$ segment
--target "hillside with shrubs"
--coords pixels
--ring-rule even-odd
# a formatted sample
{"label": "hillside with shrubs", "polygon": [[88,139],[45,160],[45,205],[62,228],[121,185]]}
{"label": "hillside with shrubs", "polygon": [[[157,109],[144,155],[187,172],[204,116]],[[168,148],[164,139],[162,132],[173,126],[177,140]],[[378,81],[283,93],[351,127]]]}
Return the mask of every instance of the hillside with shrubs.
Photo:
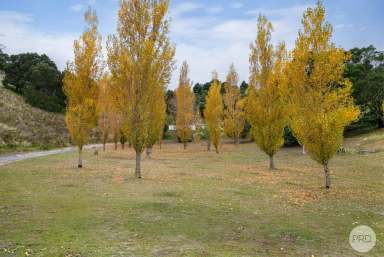
{"label": "hillside with shrubs", "polygon": [[26,148],[30,147],[39,148],[46,148],[50,147],[63,146],[69,144],[69,135],[65,123],[63,114],[47,112],[27,104],[22,96],[17,94],[12,91],[7,89],[1,84],[0,85],[0,148],[15,148],[22,147]]}

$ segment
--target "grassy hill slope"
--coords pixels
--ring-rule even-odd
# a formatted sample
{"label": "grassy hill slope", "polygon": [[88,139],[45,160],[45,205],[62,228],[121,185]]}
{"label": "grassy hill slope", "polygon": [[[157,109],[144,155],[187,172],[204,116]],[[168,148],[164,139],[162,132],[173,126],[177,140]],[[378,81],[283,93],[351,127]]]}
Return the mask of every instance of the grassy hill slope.
{"label": "grassy hill slope", "polygon": [[32,107],[24,101],[22,97],[7,89],[5,89],[0,83],[0,148],[29,147],[34,147],[43,148],[53,146],[62,146],[68,144],[69,140],[69,135],[65,125],[64,116],[60,114],[46,112],[40,109]]}
{"label": "grassy hill slope", "polygon": [[346,147],[362,152],[375,152],[384,151],[384,129],[378,129],[378,130],[368,133],[356,136],[350,138],[346,138],[345,143]]}

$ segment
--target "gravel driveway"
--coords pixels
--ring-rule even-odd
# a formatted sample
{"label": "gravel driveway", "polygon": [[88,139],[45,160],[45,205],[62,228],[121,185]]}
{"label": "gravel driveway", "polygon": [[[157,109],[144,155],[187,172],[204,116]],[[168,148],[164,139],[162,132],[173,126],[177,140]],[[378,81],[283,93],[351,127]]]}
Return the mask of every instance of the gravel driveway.
{"label": "gravel driveway", "polygon": [[[65,147],[67,148],[62,148],[58,149],[43,151],[37,151],[24,153],[20,153],[8,155],[0,156],[0,166],[18,161],[23,160],[39,157],[65,153],[67,152],[74,151],[78,148],[75,147]],[[89,145],[85,146],[85,149],[90,149],[102,147],[103,146],[99,144],[95,144],[93,145]]]}

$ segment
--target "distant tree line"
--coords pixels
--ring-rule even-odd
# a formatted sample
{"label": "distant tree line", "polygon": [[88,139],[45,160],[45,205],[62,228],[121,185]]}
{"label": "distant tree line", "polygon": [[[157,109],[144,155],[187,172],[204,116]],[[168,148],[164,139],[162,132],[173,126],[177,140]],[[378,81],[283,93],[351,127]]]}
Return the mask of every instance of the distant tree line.
{"label": "distant tree line", "polygon": [[55,63],[45,54],[41,55],[34,53],[25,53],[13,55],[9,55],[0,50],[0,68],[4,73],[3,85],[7,88],[23,96],[28,104],[50,112],[64,112],[66,103],[65,102],[66,98],[63,92],[62,86],[63,74],[57,67]]}

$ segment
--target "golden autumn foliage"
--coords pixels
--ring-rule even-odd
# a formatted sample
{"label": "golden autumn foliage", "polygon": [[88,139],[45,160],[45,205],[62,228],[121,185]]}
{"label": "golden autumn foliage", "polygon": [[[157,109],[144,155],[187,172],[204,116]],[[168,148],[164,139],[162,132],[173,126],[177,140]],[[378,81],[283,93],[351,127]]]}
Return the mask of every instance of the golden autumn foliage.
{"label": "golden autumn foliage", "polygon": [[269,169],[275,169],[273,157],[284,143],[284,129],[288,122],[288,115],[286,99],[286,85],[285,68],[287,59],[287,55],[284,43],[280,43],[275,51],[271,42],[272,25],[265,17],[260,15],[258,19],[258,33],[257,38],[251,46],[250,65],[251,72],[249,93],[246,102],[246,113],[248,121],[251,125],[251,135],[260,149],[268,155],[270,160]]}
{"label": "golden autumn foliage", "polygon": [[245,122],[244,106],[244,102],[241,98],[240,89],[238,86],[238,74],[233,64],[230,67],[226,80],[225,86],[224,103],[225,107],[224,114],[224,131],[226,135],[234,140],[235,144],[239,143],[240,136],[244,128]]}
{"label": "golden autumn foliage", "polygon": [[220,141],[221,137],[223,113],[223,102],[221,94],[221,87],[216,71],[213,74],[213,80],[206,98],[206,104],[204,112],[204,116],[206,121],[210,141],[214,146],[217,154],[219,153]]}
{"label": "golden autumn foliage", "polygon": [[110,37],[108,49],[108,62],[112,75],[114,84],[119,90],[119,98],[118,105],[120,105],[123,117],[123,130],[130,144],[134,149],[136,153],[136,163],[135,176],[141,179],[141,154],[148,143],[151,115],[155,95],[154,92],[157,86],[164,86],[169,83],[174,62],[175,47],[171,43],[169,37],[169,22],[167,16],[169,1],[165,0],[121,0],[118,18],[118,24],[117,35]]}
{"label": "golden autumn foliage", "polygon": [[250,65],[251,72],[249,93],[246,102],[246,113],[248,122],[251,124],[251,132],[252,136],[259,148],[269,156],[269,169],[275,169],[273,157],[284,143],[284,128],[288,122],[288,118],[287,105],[285,99],[286,90],[285,67],[287,56],[284,43],[280,43],[275,51],[271,42],[272,24],[267,20],[265,16],[260,15],[258,19],[258,32],[256,40],[251,46]]}
{"label": "golden autumn foliage", "polygon": [[109,86],[110,80],[108,76],[104,75],[100,80],[98,86],[98,98],[97,105],[98,121],[98,125],[100,132],[101,130],[101,135],[103,147],[103,151],[105,151],[106,145],[108,138],[110,130],[109,114],[111,110],[111,103],[109,97],[109,90],[110,90]]}
{"label": "golden autumn foliage", "polygon": [[127,136],[128,130],[124,128],[124,116],[125,106],[127,103],[127,96],[124,90],[124,84],[129,82],[121,75],[124,67],[122,61],[123,55],[122,57],[118,42],[116,37],[110,36],[107,42],[107,50],[108,54],[107,63],[111,74],[110,79],[108,94],[109,104],[109,109],[108,116],[110,131],[114,145],[116,151],[119,140],[125,142]]}
{"label": "golden autumn foliage", "polygon": [[[308,8],[303,16],[302,23],[303,27],[298,36],[294,50],[288,57],[284,42],[275,47],[271,44],[272,24],[262,15],[258,16],[257,39],[251,44],[249,88],[247,97],[242,100],[238,80],[238,75],[233,63],[230,67],[224,86],[224,95],[221,94],[222,88],[215,71],[206,100],[204,115],[209,142],[219,153],[222,125],[226,135],[238,143],[246,121],[250,123],[252,137],[261,150],[269,156],[269,168],[274,169],[274,156],[283,145],[284,128],[289,125],[298,141],[312,158],[324,167],[326,189],[330,187],[329,161],[342,145],[344,128],[359,117],[359,110],[354,104],[351,94],[352,83],[344,77],[345,65],[351,56],[331,42],[332,26],[325,21],[325,10],[320,0],[315,8]],[[101,38],[97,29],[98,22],[95,12],[90,9],[85,13],[86,29],[80,38],[74,42],[74,61],[67,65],[63,82],[68,102],[65,120],[72,139],[79,149],[79,162],[78,167],[82,167],[82,149],[97,121],[102,134],[104,149],[110,132],[116,147],[119,140],[124,144],[126,139],[136,152],[136,162],[135,177],[141,178],[141,155],[145,148],[150,157],[152,146],[162,138],[166,115],[165,91],[173,70],[175,50],[169,39],[168,0],[120,0],[117,34],[109,37],[107,43],[109,75],[102,76],[101,53]],[[192,138],[192,129],[195,124],[196,130],[194,140],[198,142],[203,131],[201,116],[199,112],[194,110],[194,95],[189,77],[188,63],[184,61],[181,68],[178,87],[176,91],[176,123],[177,135],[186,148],[188,143]]]}
{"label": "golden autumn foliage", "polygon": [[188,142],[192,137],[192,128],[194,115],[193,114],[193,109],[194,95],[191,88],[191,83],[188,77],[188,71],[189,73],[188,65],[186,61],[184,61],[181,68],[180,72],[179,81],[179,85],[176,91],[176,106],[177,110],[176,115],[176,127],[177,135],[182,143],[184,144],[184,150],[186,147]]}
{"label": "golden autumn foliage", "polygon": [[150,114],[151,118],[149,120],[148,138],[147,143],[147,156],[150,157],[151,155],[153,145],[157,142],[162,139],[165,124],[166,114],[166,108],[164,88],[157,85],[154,91],[154,94],[151,113]]}
{"label": "golden autumn foliage", "polygon": [[96,111],[98,90],[97,85],[101,71],[100,59],[101,45],[101,37],[98,33],[97,28],[97,18],[96,13],[90,9],[85,14],[85,20],[87,27],[79,40],[75,40],[74,45],[74,62],[68,63],[63,82],[64,91],[67,97],[66,123],[73,142],[79,147],[79,159],[78,168],[82,167],[82,148],[87,142],[91,129],[95,127],[97,119]]}
{"label": "golden autumn foliage", "polygon": [[297,139],[305,148],[310,157],[324,166],[325,180],[325,187],[329,188],[331,184],[328,165],[329,161],[342,145],[344,128],[359,117],[359,110],[354,104],[351,95],[351,82],[343,77],[345,65],[350,56],[344,50],[336,47],[334,43],[331,43],[332,27],[329,23],[325,22],[325,10],[320,0],[315,8],[308,8],[304,14],[302,22],[303,28],[300,32],[294,49],[292,53],[292,61],[289,67],[293,112],[291,125]]}

